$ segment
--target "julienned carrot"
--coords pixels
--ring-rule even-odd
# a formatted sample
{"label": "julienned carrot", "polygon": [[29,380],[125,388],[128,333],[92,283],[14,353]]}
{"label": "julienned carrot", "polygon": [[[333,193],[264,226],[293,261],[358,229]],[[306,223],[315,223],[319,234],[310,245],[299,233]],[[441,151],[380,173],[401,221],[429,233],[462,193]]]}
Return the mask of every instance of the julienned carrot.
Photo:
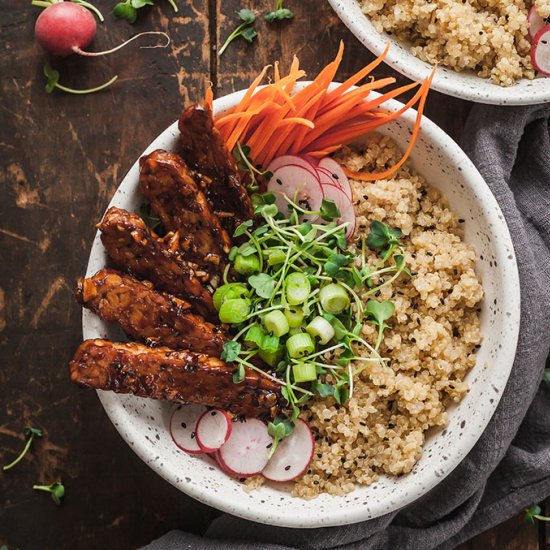
{"label": "julienned carrot", "polygon": [[427,91],[429,88],[435,74],[435,67],[428,80],[423,83],[426,88],[426,92],[420,98],[417,115],[408,147],[401,159],[393,166],[384,172],[378,173],[369,173],[371,174],[352,172],[344,167],[344,171],[349,177],[363,181],[372,181],[380,179],[387,179],[392,175],[405,163],[411,152],[420,129],[421,121],[424,108],[427,97]]}
{"label": "julienned carrot", "polygon": [[[418,133],[425,101],[433,75],[422,83],[412,99],[396,112],[384,112],[383,107],[385,102],[404,93],[420,83],[398,87],[366,101],[373,90],[377,90],[395,82],[393,78],[375,79],[370,73],[381,63],[388,51],[388,45],[381,56],[340,84],[332,87],[329,91],[343,57],[343,45],[341,42],[337,57],[323,69],[312,82],[293,93],[297,81],[306,74],[299,67],[299,60],[294,56],[288,75],[281,76],[278,63],[274,64],[274,82],[260,87],[269,67],[264,68],[245,93],[237,106],[216,117],[215,124],[231,151],[239,143],[251,147],[250,156],[254,164],[266,168],[273,159],[281,155],[306,153],[317,157],[326,156],[338,148],[395,119],[418,102],[418,114],[410,144],[403,158],[396,166],[381,174],[358,174],[351,177],[370,180],[393,173],[403,164],[408,156]],[[369,77],[370,81],[361,85],[361,80]]]}

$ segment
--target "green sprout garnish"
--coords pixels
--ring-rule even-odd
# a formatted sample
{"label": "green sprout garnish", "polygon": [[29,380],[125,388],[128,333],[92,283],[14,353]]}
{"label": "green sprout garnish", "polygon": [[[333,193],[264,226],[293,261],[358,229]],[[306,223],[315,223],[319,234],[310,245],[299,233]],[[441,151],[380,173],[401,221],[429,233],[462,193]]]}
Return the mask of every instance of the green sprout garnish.
{"label": "green sprout garnish", "polygon": [[270,12],[265,15],[265,19],[268,23],[272,23],[277,21],[281,21],[287,19],[292,19],[294,15],[290,9],[284,8],[283,4],[283,0],[277,0],[276,6],[274,11]]}
{"label": "green sprout garnish", "polygon": [[118,77],[117,75],[107,82],[94,88],[88,89],[75,89],[69,88],[63,85],[59,84],[60,73],[52,68],[49,64],[46,64],[43,69],[44,74],[47,79],[45,89],[47,93],[52,93],[55,88],[68,93],[80,95],[93,93],[105,89],[116,81]]}
{"label": "green sprout garnish", "polygon": [[42,491],[50,493],[52,499],[58,507],[61,503],[61,499],[65,496],[65,489],[61,482],[55,482],[50,485],[33,485],[33,489]]}
{"label": "green sprout garnish", "polygon": [[236,38],[241,37],[247,42],[252,43],[258,33],[252,28],[252,26],[257,18],[251,10],[244,8],[237,12],[242,23],[238,25],[232,33],[228,37],[218,52],[218,56],[221,56],[227,48]]}
{"label": "green sprout garnish", "polygon": [[35,437],[37,438],[41,438],[43,434],[41,430],[36,428],[28,427],[24,432],[27,438],[27,441],[22,451],[19,456],[10,463],[4,466],[2,470],[6,471],[10,469],[16,465],[22,460],[29,450]]}
{"label": "green sprout garnish", "polygon": [[[137,20],[138,10],[147,6],[154,6],[154,0],[124,0],[126,1],[117,3],[113,9],[113,15],[120,19],[124,19],[132,25]],[[168,0],[173,9],[177,14],[178,8],[174,0]]]}
{"label": "green sprout garnish", "polygon": [[540,506],[535,503],[528,508],[525,509],[524,521],[528,524],[533,525],[535,522],[535,520],[544,521],[550,521],[550,517],[541,515],[542,510]]}
{"label": "green sprout garnish", "polygon": [[238,141],[237,144],[233,151],[233,155],[237,163],[237,166],[240,171],[247,175],[249,180],[247,186],[250,193],[259,191],[259,183],[257,179],[257,175],[267,180],[269,180],[273,173],[267,170],[263,171],[255,166],[249,156],[251,150],[249,146],[242,146]]}

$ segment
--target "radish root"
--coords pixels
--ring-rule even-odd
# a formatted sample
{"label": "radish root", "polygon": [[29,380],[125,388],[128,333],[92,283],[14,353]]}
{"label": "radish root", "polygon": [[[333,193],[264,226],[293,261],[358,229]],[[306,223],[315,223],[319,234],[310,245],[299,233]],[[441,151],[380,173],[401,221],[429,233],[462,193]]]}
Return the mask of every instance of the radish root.
{"label": "radish root", "polygon": [[117,51],[129,44],[131,42],[143,36],[148,35],[159,35],[163,36],[167,41],[163,44],[159,44],[151,46],[141,46],[141,48],[146,49],[165,48],[169,46],[171,42],[171,40],[168,34],[164,32],[158,31],[147,31],[138,34],[119,45],[111,49],[99,52],[89,52],[83,50],[77,46],[75,46],[72,48],[74,52],[82,56],[95,57],[109,54]]}

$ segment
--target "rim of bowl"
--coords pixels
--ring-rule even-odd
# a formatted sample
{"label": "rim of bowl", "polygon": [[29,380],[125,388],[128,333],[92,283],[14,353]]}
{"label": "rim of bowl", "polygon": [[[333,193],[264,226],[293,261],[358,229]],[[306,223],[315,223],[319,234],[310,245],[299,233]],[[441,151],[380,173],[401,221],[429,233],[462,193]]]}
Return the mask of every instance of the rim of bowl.
{"label": "rim of bowl", "polygon": [[[500,105],[520,105],[550,103],[550,77],[540,77],[533,80],[521,79],[511,86],[503,87],[485,78],[479,77],[472,71],[458,72],[452,69],[439,66],[430,88],[454,97],[480,103]],[[421,60],[408,51],[407,45],[385,33],[381,34],[373,26],[368,16],[361,11],[358,0],[328,0],[332,7],[339,17],[361,43],[377,56],[381,55],[387,43],[391,43],[390,49],[384,61],[394,69],[412,80],[417,81],[426,79],[433,69],[432,65]]]}
{"label": "rim of bowl", "polygon": [[[263,514],[260,507],[231,501],[223,496],[223,491],[216,491],[182,480],[178,473],[151,463],[151,447],[138,435],[140,430],[131,422],[130,417],[115,393],[96,391],[101,403],[118,432],[135,453],[160,476],[181,491],[201,502],[233,515],[256,522],[290,528],[315,528],[351,524],[375,518],[406,506],[428,492],[450,474],[472,449],[485,430],[496,409],[508,380],[513,364],[519,331],[520,308],[519,277],[514,250],[507,224],[495,198],[479,172],[457,143],[425,115],[422,120],[422,128],[430,133],[430,140],[444,145],[450,154],[458,157],[462,174],[475,188],[480,198],[480,207],[494,231],[500,231],[501,238],[495,240],[495,246],[501,257],[512,255],[509,277],[502,281],[503,295],[507,296],[507,308],[512,314],[508,320],[513,326],[512,337],[507,339],[507,346],[513,346],[513,352],[506,357],[500,366],[506,365],[506,371],[499,371],[500,377],[491,381],[499,391],[494,396],[493,403],[486,406],[487,416],[471,431],[465,432],[459,452],[448,458],[438,472],[423,470],[422,487],[417,483],[417,490],[401,495],[392,494],[392,502],[388,505],[373,503],[368,510],[360,506],[352,510],[336,507],[331,511],[331,518],[323,518],[313,514],[301,515],[290,506]],[[214,110],[219,113],[232,107],[242,98],[246,90],[241,90],[214,100]],[[413,125],[417,111],[411,108],[400,117]],[[403,104],[395,99],[384,103],[384,107],[391,111],[399,109]],[[177,121],[157,136],[146,149],[165,134],[177,131]],[[87,271],[96,247],[102,247],[97,230],[88,263]],[[117,190],[122,186],[139,164],[139,158],[123,179]],[[83,310],[83,331],[85,338],[87,331],[86,310]],[[297,90],[309,83],[305,81],[297,84]],[[116,200],[116,191],[109,204]],[[478,364],[473,368],[483,368]],[[371,95],[380,95],[372,91]]]}

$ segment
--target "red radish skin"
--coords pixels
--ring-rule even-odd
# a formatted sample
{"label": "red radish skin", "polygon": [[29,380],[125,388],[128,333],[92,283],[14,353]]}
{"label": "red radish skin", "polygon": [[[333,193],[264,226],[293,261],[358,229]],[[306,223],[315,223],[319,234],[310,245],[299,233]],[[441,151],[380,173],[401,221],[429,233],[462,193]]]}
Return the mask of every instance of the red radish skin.
{"label": "red radish skin", "polygon": [[281,168],[285,166],[297,166],[305,169],[312,173],[314,176],[318,177],[316,167],[310,160],[300,156],[292,155],[284,155],[279,157],[278,157],[271,162],[267,169],[269,171],[274,172]]}
{"label": "red radish skin", "polygon": [[206,406],[194,405],[179,405],[173,412],[170,422],[170,430],[171,436],[175,444],[182,450],[192,454],[199,454],[203,453],[196,439],[196,428],[198,420],[206,410]]}
{"label": "red radish skin", "polygon": [[314,440],[312,432],[306,423],[299,418],[291,435],[281,441],[278,445],[273,455],[262,472],[263,476],[272,481],[281,482],[291,481],[304,473],[307,469],[312,459],[314,451]]}
{"label": "red radish skin", "polygon": [[[283,166],[274,172],[268,184],[268,191],[275,194],[277,207],[284,215],[288,215],[288,204],[282,195],[286,195],[291,200],[296,201],[298,205],[307,210],[318,211],[321,206],[323,198],[323,191],[320,183],[316,176],[304,168],[296,166]],[[303,216],[311,222],[313,217]]]}
{"label": "red radish skin", "polygon": [[216,456],[221,468],[229,475],[239,478],[244,478],[259,474],[267,464],[273,439],[269,434],[266,424],[259,420],[251,418],[244,421],[237,421],[233,423],[231,434],[226,443],[221,446]]}
{"label": "red radish skin", "polygon": [[225,411],[218,409],[204,412],[197,422],[195,435],[198,445],[203,452],[210,453],[216,452],[230,437],[232,426],[231,419]]}
{"label": "red radish skin", "polygon": [[546,76],[550,76],[550,24],[542,28],[534,37],[531,52],[531,57],[534,68],[542,74]]}
{"label": "red radish skin", "polygon": [[48,7],[41,12],[35,24],[35,36],[38,43],[51,55],[66,56],[75,53],[75,49],[83,49],[91,43],[96,33],[96,20],[90,11],[80,5],[69,2],[58,2]]}
{"label": "red radish skin", "polygon": [[537,12],[534,5],[532,6],[529,11],[528,15],[529,31],[531,38],[534,38],[539,31],[550,22],[542,18]]}

